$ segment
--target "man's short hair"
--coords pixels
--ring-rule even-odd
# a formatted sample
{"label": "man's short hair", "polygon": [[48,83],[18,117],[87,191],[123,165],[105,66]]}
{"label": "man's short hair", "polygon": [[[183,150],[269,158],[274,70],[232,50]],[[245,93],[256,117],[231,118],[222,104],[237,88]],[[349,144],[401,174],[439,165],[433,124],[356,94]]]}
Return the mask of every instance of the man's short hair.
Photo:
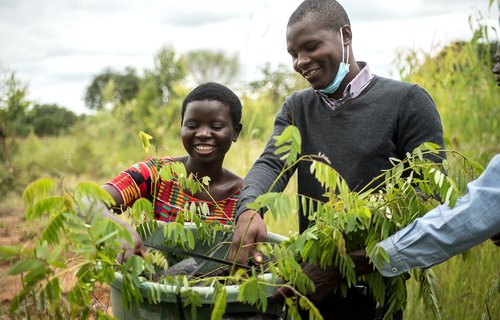
{"label": "man's short hair", "polygon": [[287,26],[290,26],[301,20],[306,16],[310,14],[314,16],[317,22],[326,29],[337,30],[346,25],[350,25],[349,17],[343,7],[335,0],[304,0],[292,14],[289,19]]}

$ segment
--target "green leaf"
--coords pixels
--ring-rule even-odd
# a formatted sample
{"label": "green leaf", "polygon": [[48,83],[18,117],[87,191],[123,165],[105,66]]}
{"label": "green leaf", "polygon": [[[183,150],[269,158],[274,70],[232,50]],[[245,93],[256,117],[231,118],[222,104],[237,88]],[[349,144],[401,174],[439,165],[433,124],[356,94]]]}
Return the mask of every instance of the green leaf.
{"label": "green leaf", "polygon": [[8,275],[16,275],[25,272],[40,268],[43,268],[44,264],[42,261],[33,259],[28,259],[24,260],[20,260],[15,263],[7,272]]}
{"label": "green leaf", "polygon": [[25,284],[32,285],[36,284],[41,281],[46,279],[51,272],[51,270],[47,265],[43,263],[39,267],[35,268],[33,268],[25,275],[23,279]]}
{"label": "green leaf", "polygon": [[150,146],[151,148],[150,141],[152,139],[154,138],[150,135],[142,131],[140,131],[139,136],[140,139],[142,144],[143,149],[147,152],[149,152]]}
{"label": "green leaf", "polygon": [[62,289],[58,278],[54,278],[46,283],[44,290],[47,296],[48,301],[54,302],[60,300],[61,298]]}
{"label": "green leaf", "polygon": [[211,320],[221,320],[224,313],[226,309],[226,292],[225,287],[221,286],[219,286],[216,291],[215,297],[215,301],[214,302],[211,316]]}
{"label": "green leaf", "polygon": [[247,280],[241,284],[239,290],[237,299],[241,302],[245,302],[256,306],[259,310],[266,311],[267,305],[267,299],[266,292],[263,286],[259,284],[258,278],[252,277]]}
{"label": "green leaf", "polygon": [[58,234],[64,231],[64,227],[65,215],[61,213],[52,218],[49,223],[44,230],[40,239],[48,241],[51,244],[58,244],[61,240],[61,239]]}
{"label": "green leaf", "polygon": [[100,238],[95,241],[96,244],[106,243],[108,240],[114,238],[118,233],[119,235],[119,230],[116,230],[112,232],[108,234],[107,234]]}
{"label": "green leaf", "polygon": [[17,294],[15,295],[10,304],[9,309],[9,314],[13,314],[19,309],[21,304],[23,304],[24,305],[28,295],[31,291],[31,287],[27,286],[26,286]]}
{"label": "green leaf", "polygon": [[432,310],[435,316],[439,319],[441,318],[439,307],[437,300],[436,290],[437,282],[436,277],[432,269],[424,269],[418,271],[418,277],[417,279],[419,283],[419,296],[423,299],[424,305]]}
{"label": "green leaf", "polygon": [[28,220],[39,218],[44,215],[50,215],[51,213],[58,212],[65,208],[65,200],[61,197],[48,197],[38,201],[28,209],[26,216]]}
{"label": "green leaf", "polygon": [[197,319],[197,308],[201,306],[202,306],[201,299],[199,292],[192,290],[186,290],[181,293],[182,300],[184,301],[183,307],[191,306],[191,315],[192,319]]}
{"label": "green leaf", "polygon": [[23,247],[21,246],[0,246],[0,260],[2,260],[4,261],[12,259],[18,255],[23,251]]}
{"label": "green leaf", "polygon": [[47,197],[51,191],[54,183],[52,179],[43,178],[29,184],[25,189],[23,193],[22,198],[24,203],[27,208],[31,208],[36,202]]}
{"label": "green leaf", "polygon": [[138,275],[143,271],[144,261],[140,256],[134,255],[127,260],[124,266],[124,269],[129,273],[133,275]]}
{"label": "green leaf", "polygon": [[132,206],[132,214],[135,219],[139,220],[143,219],[144,215],[149,218],[153,218],[154,214],[154,211],[153,204],[149,199],[145,198],[141,198],[137,200],[136,200]]}
{"label": "green leaf", "polygon": [[112,197],[102,187],[97,184],[93,182],[81,182],[76,185],[75,191],[75,197],[78,199],[89,199],[95,201],[101,201],[105,203],[109,207],[114,205],[114,201]]}
{"label": "green leaf", "polygon": [[195,245],[195,241],[193,233],[189,230],[186,230],[187,236],[187,244],[189,249],[194,249]]}
{"label": "green leaf", "polygon": [[298,156],[301,152],[301,137],[299,129],[296,126],[290,125],[285,128],[281,134],[273,137],[276,141],[274,146],[278,147],[274,154],[283,155],[279,158],[285,160],[287,165],[291,164],[297,160]]}

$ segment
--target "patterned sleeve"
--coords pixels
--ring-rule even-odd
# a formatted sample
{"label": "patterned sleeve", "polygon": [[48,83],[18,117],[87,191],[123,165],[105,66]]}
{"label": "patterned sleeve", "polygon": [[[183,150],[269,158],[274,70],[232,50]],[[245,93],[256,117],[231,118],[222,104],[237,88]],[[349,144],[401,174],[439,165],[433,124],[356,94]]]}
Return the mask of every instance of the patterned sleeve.
{"label": "patterned sleeve", "polygon": [[164,159],[156,158],[149,158],[131,166],[131,167],[122,172],[116,177],[105,184],[115,187],[121,195],[125,205],[130,206],[137,200],[141,198],[149,198],[153,194],[154,186],[158,179],[158,171],[165,163]]}

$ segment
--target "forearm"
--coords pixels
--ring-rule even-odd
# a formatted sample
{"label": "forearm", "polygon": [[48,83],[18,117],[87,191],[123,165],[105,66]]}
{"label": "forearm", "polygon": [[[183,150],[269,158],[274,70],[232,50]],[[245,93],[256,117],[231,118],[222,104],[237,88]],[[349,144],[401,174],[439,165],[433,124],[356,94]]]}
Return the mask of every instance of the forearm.
{"label": "forearm", "polygon": [[236,212],[236,220],[242,212],[248,209],[247,205],[253,202],[259,196],[270,191],[280,191],[284,190],[292,173],[287,172],[280,177],[280,179],[276,180],[280,175],[285,166],[285,162],[281,160],[279,156],[274,153],[276,149],[274,136],[280,135],[286,127],[290,124],[285,115],[286,111],[282,109],[275,121],[273,132],[264,150],[245,177]]}
{"label": "forearm", "polygon": [[113,204],[108,207],[104,202],[92,200],[87,198],[83,202],[83,207],[79,209],[79,215],[83,217],[88,221],[90,221],[95,218],[104,218],[109,219],[118,224],[124,227],[131,235],[134,242],[140,241],[140,237],[132,226],[112,212],[116,211],[121,213],[121,211],[123,204],[122,198],[120,194],[113,186],[109,185],[104,185],[103,188],[110,195],[113,200]]}

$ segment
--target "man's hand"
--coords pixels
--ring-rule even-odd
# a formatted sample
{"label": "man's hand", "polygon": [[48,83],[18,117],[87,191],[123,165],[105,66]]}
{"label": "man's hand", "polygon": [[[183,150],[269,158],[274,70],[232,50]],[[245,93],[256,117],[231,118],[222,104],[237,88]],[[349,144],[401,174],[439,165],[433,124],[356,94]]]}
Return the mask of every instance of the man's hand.
{"label": "man's hand", "polygon": [[[323,298],[337,288],[343,278],[343,277],[338,268],[334,265],[329,266],[325,271],[319,264],[303,263],[301,265],[303,273],[314,283],[315,288],[314,292],[307,292],[306,297],[315,304],[321,302]],[[374,272],[373,267],[366,256],[366,251],[364,249],[352,252],[349,255],[353,260],[355,264],[355,271],[358,276]],[[271,301],[283,301],[287,297],[291,297],[295,295],[294,291],[289,287],[282,287],[271,297]]]}
{"label": "man's hand", "polygon": [[253,210],[245,210],[238,218],[236,225],[228,258],[231,261],[235,261],[241,264],[247,264],[247,260],[250,252],[252,252],[254,261],[258,263],[263,261],[262,255],[256,250],[255,243],[261,242],[265,242],[267,238],[267,228],[262,218],[259,213]]}
{"label": "man's hand", "polygon": [[[333,291],[339,284],[343,277],[337,267],[333,266],[327,267],[326,271],[319,264],[303,263],[301,265],[303,273],[314,283],[315,290],[307,293],[306,296],[312,303],[316,304],[322,301],[324,297]],[[280,287],[270,299],[277,302],[283,302],[286,297],[291,297],[295,295],[295,292],[289,287]]]}

